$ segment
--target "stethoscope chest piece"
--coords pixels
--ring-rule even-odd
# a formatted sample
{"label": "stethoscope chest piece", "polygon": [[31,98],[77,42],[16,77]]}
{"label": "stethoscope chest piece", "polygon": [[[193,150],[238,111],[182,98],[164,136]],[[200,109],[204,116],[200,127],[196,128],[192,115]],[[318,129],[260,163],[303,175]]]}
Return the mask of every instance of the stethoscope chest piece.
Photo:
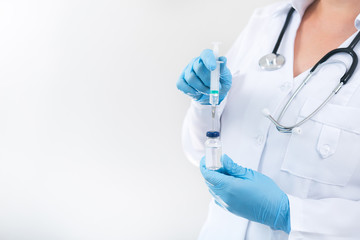
{"label": "stethoscope chest piece", "polygon": [[260,68],[264,70],[271,71],[279,69],[285,64],[285,58],[281,54],[277,54],[271,53],[264,56],[259,60],[259,64]]}

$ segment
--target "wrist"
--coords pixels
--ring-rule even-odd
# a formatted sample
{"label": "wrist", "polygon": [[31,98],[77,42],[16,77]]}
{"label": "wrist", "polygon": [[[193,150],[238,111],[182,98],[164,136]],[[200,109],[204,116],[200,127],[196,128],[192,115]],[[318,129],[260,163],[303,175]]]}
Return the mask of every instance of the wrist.
{"label": "wrist", "polygon": [[290,209],[289,200],[286,194],[284,193],[282,198],[280,202],[280,204],[276,217],[275,216],[274,227],[272,227],[276,230],[281,230],[289,234],[291,230],[290,213]]}

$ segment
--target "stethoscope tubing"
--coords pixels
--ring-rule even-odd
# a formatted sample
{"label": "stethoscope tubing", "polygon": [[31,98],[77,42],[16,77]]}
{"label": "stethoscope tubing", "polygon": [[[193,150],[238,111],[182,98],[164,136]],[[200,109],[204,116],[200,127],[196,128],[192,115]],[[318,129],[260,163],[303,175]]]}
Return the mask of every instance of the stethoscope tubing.
{"label": "stethoscope tubing", "polygon": [[293,13],[295,9],[292,7],[289,11],[288,13],[284,24],[278,38],[273,50],[272,53],[277,55],[277,52],[280,45],[282,41],[284,35],[289,24],[292,17]]}
{"label": "stethoscope tubing", "polygon": [[[357,45],[360,40],[360,32],[358,32],[348,47],[342,48],[338,48],[331,51],[326,54],[312,67],[309,73],[302,83],[298,87],[287,102],[280,113],[278,119],[276,120],[268,113],[265,114],[268,119],[275,124],[276,128],[281,132],[285,133],[289,133],[293,132],[293,129],[297,128],[317,114],[321,110],[339,91],[348,81],[352,76],[357,66],[358,62],[358,57],[354,50],[355,46]],[[295,124],[291,126],[283,126],[280,122],[288,108],[295,98],[308,82],[319,66],[324,63],[330,58],[335,55],[341,53],[349,54],[352,58],[352,62],[350,68],[346,70],[344,74],[340,79],[339,83],[320,106],[318,107],[310,114],[302,120]],[[281,31],[278,38],[272,53],[277,56],[281,56],[277,52],[290,21],[292,15],[295,9],[291,8],[288,13],[285,22]]]}
{"label": "stethoscope tubing", "polygon": [[[337,54],[341,53],[345,53],[351,56],[352,58],[352,63],[350,67],[341,78],[340,81],[346,84],[353,74],[357,66],[358,62],[358,58],[356,53],[354,52],[353,47],[349,47],[352,45],[350,44],[349,46],[345,48],[341,48],[335,49],[331,51],[321,58],[313,67],[310,71],[310,72],[314,72],[317,68],[319,66],[326,61],[331,57]],[[359,41],[360,37],[360,31],[356,36],[357,39],[353,39]]]}

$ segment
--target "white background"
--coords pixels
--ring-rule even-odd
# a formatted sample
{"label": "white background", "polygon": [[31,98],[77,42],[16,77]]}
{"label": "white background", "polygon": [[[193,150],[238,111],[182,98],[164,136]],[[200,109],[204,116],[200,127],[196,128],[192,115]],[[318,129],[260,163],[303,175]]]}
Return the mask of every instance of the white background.
{"label": "white background", "polygon": [[158,239],[196,239],[206,216],[210,196],[198,170],[186,160],[181,148],[181,128],[183,119],[190,100],[175,88],[176,81],[185,65],[205,48],[209,48],[214,40],[224,42],[220,52],[224,55],[243,28],[254,9],[275,2],[271,0],[244,1],[238,0],[119,0],[81,0],[37,1],[1,0],[0,5],[0,240],[27,240]]}

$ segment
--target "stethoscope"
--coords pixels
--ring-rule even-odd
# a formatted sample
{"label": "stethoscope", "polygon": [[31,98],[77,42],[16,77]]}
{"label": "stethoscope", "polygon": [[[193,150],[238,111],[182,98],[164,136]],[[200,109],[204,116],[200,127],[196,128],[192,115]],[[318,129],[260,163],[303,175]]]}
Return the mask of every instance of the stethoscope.
{"label": "stethoscope", "polygon": [[[263,110],[263,114],[273,123],[274,123],[278,131],[284,133],[292,133],[292,132],[300,134],[302,130],[298,127],[303,124],[310,119],[316,114],[331,100],[334,95],[338,93],[342,86],[346,84],[353,74],[357,66],[358,60],[357,54],[353,50],[355,46],[356,46],[360,39],[360,33],[359,31],[353,40],[348,47],[342,48],[338,48],[331,51],[325,55],[315,64],[306,77],[303,81],[295,91],[290,98],[283,108],[279,116],[276,120],[271,116],[269,110],[265,109]],[[346,70],[345,74],[341,78],[339,83],[330,94],[322,104],[317,108],[309,115],[305,118],[297,123],[291,126],[283,126],[280,122],[286,111],[294,99],[303,88],[309,81],[320,65],[325,63],[328,59],[338,53],[344,53],[349,54],[352,58],[352,62],[350,68]],[[284,24],[274,48],[272,53],[266,55],[259,60],[259,66],[264,70],[271,71],[279,69],[285,64],[285,57],[277,53],[279,47],[282,40],[284,34],[289,24],[292,15],[294,11],[294,8],[291,8],[288,13]]]}

